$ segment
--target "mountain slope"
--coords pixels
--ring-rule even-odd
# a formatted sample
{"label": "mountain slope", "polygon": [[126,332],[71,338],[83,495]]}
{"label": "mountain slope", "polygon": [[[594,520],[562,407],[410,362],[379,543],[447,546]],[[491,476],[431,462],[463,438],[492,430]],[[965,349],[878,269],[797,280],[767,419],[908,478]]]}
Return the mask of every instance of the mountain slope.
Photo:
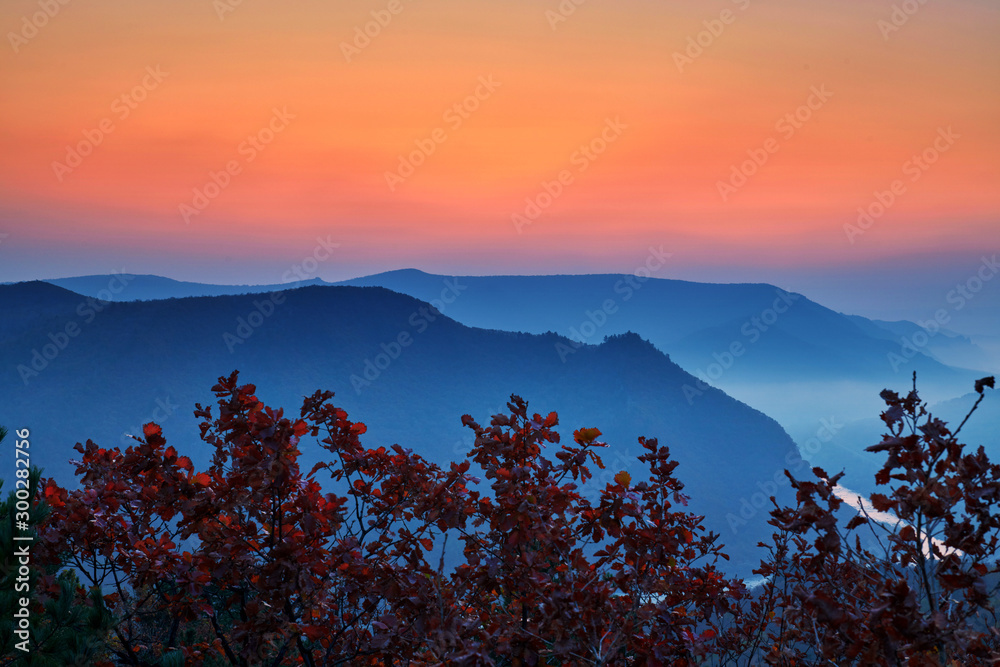
{"label": "mountain slope", "polygon": [[[886,432],[886,425],[876,416],[846,422],[829,442],[823,443],[808,454],[810,461],[832,472],[844,469],[846,474],[844,484],[853,490],[867,494],[875,490],[874,475],[881,467],[885,460],[884,454],[874,454],[863,451],[868,447],[879,443]],[[982,446],[992,462],[1000,462],[1000,440],[996,437],[1000,429],[1000,393],[987,388],[983,402],[962,429],[959,435],[959,441],[967,445],[967,451],[973,451]],[[952,430],[957,429],[978,398],[977,394],[971,392],[962,396],[938,403],[932,403],[928,409],[931,415],[946,422]],[[894,388],[899,394],[905,395],[912,386]],[[917,387],[920,391],[922,384],[918,376]]]}
{"label": "mountain slope", "polygon": [[352,285],[377,285],[433,302],[451,317],[472,326],[495,327],[538,333],[550,330],[585,342],[598,342],[606,335],[635,330],[703,382],[688,392],[694,402],[705,385],[715,386],[776,418],[797,440],[815,431],[831,411],[847,420],[876,414],[880,407],[878,391],[905,382],[914,369],[919,372],[928,396],[939,400],[965,393],[970,381],[982,373],[951,368],[919,351],[911,353],[885,329],[863,318],[851,318],[824,307],[799,294],[787,294],[775,286],[760,284],[709,284],[621,275],[458,277],[437,276],[407,269],[346,281]]}
{"label": "mountain slope", "polygon": [[[555,349],[571,342],[554,334],[532,335],[471,328],[435,313],[426,303],[381,288],[309,287],[284,293],[276,303],[263,294],[111,304],[40,371],[23,382],[19,372],[48,340],[48,331],[33,329],[0,348],[0,422],[16,428],[30,427],[35,461],[63,479],[71,473],[72,444],[91,437],[106,447],[122,444],[122,433],[154,419],[163,425],[170,443],[204,463],[208,453],[199,447],[193,404],[212,402],[209,390],[218,376],[239,368],[243,381],[257,383],[262,401],[296,410],[302,396],[324,387],[338,392],[336,402],[369,426],[367,441],[386,445],[398,442],[440,462],[457,459],[472,447],[472,434],[459,423],[464,412],[483,420],[500,411],[512,392],[527,398],[535,411],[559,411],[564,438],[575,428],[598,426],[612,446],[603,456],[608,469],[597,473],[601,483],[626,467],[636,476],[637,436],[655,436],[672,447],[696,512],[707,514],[709,525],[720,533],[739,568],[746,572],[756,561],[756,542],[769,536],[765,513],[749,503],[761,505],[774,477],[791,464],[802,468],[793,442],[773,420],[716,390],[709,389],[696,405],[689,405],[681,388],[694,379],[651,345],[634,334],[616,337],[599,346],[582,346],[563,361]],[[7,305],[21,300],[24,285],[0,286],[0,317],[8,317]],[[49,330],[59,330],[79,317],[73,311],[48,321]]]}
{"label": "mountain slope", "polygon": [[[716,354],[723,356],[735,342],[746,348],[726,374],[738,379],[752,377],[765,365],[771,377],[797,377],[804,372],[819,372],[855,378],[880,374],[872,365],[888,367],[887,353],[898,351],[898,345],[861,329],[856,320],[826,308],[798,294],[787,293],[774,286],[763,284],[712,284],[622,275],[449,277],[432,275],[413,270],[400,270],[347,281],[339,284],[384,287],[431,302],[453,294],[454,302],[445,302],[447,315],[471,326],[539,332],[550,330],[588,342],[596,342],[608,334],[637,330],[686,367],[707,369]],[[920,357],[921,370],[945,377],[953,376],[952,370]],[[791,364],[773,364],[775,354],[802,356]]]}
{"label": "mountain slope", "polygon": [[35,281],[11,286],[0,286],[0,294],[4,295],[0,306],[4,315],[0,320],[0,343],[23,334],[35,327],[42,326],[54,317],[67,315],[86,308],[86,298],[70,291],[45,282]]}
{"label": "mountain slope", "polygon": [[[80,294],[111,301],[131,301],[154,300],[200,296],[217,296],[264,293],[313,285],[325,285],[324,281],[317,279],[291,282],[279,285],[219,285],[180,281],[153,275],[140,275],[120,274],[120,277],[115,275],[94,275],[47,280],[46,282]],[[120,284],[120,289],[114,288]]]}
{"label": "mountain slope", "polygon": [[926,328],[909,321],[894,321],[872,320],[852,315],[850,319],[861,327],[869,335],[893,341],[901,345],[911,345],[920,347],[921,351],[947,365],[960,368],[977,368],[995,372],[997,367],[990,351],[982,347],[967,336],[961,335],[942,327],[932,320],[926,321]]}
{"label": "mountain slope", "polygon": [[[383,287],[429,302],[446,315],[469,326],[534,333],[556,332],[580,343],[597,344],[608,335],[636,331],[701,381],[688,384],[686,396],[691,404],[701,399],[706,386],[715,386],[777,419],[796,440],[808,439],[832,414],[841,421],[867,417],[880,411],[879,390],[904,384],[914,370],[919,372],[928,399],[943,400],[965,393],[970,381],[985,373],[946,366],[932,354],[974,369],[975,347],[957,343],[961,356],[940,354],[945,339],[913,351],[904,346],[899,331],[918,327],[911,323],[882,323],[838,313],[797,294],[790,294],[766,284],[711,284],[623,275],[447,277],[406,269],[345,281],[342,285]],[[556,351],[559,358],[566,358],[576,347]],[[259,286],[258,291],[285,287]]]}

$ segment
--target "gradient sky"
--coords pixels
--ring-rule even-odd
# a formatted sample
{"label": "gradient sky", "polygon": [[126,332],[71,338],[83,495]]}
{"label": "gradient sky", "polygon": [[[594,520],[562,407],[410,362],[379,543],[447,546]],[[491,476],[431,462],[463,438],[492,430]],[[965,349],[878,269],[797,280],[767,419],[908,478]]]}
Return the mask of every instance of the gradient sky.
{"label": "gradient sky", "polygon": [[[39,0],[5,0],[0,10],[6,45],[0,48],[0,281],[46,278],[121,270],[212,282],[273,283],[326,237],[341,246],[316,274],[330,280],[408,266],[446,274],[631,272],[654,245],[674,253],[668,277],[725,280],[813,281],[825,276],[918,272],[931,256],[941,276],[963,275],[1000,245],[1000,5],[991,0],[933,0],[889,34],[894,2],[887,0],[614,0],[588,0],[553,27],[558,0],[399,0],[402,10],[348,63],[341,49],[390,0],[169,0],[72,0],[35,32],[24,26],[39,9]],[[881,218],[851,244],[843,228],[898,178],[906,188]],[[573,180],[541,215],[518,233],[511,218],[565,169]],[[178,209],[234,159],[241,171],[203,211],[186,222]],[[447,139],[393,192],[384,175],[440,127]],[[724,202],[717,184],[771,138],[778,150]],[[60,181],[52,166],[103,123],[114,129]],[[296,116],[249,162],[240,145],[271,122],[274,107]],[[482,76],[501,84],[456,128],[444,112],[476,91]],[[628,125],[582,172],[578,149],[600,136],[609,118]],[[915,182],[907,161],[933,147],[941,129],[958,136]],[[776,124],[822,88],[831,93],[791,135]],[[679,69],[676,56],[700,35],[707,47]],[[133,110],[120,101],[146,78],[147,88]],[[703,30],[725,10],[730,21],[715,37]],[[157,84],[146,68],[168,73]]]}

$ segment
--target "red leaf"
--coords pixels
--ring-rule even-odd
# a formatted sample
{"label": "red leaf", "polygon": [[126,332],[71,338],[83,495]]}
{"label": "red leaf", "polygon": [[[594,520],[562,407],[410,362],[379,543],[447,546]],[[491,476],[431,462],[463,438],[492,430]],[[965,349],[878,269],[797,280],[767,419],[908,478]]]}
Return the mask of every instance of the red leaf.
{"label": "red leaf", "polygon": [[585,428],[574,431],[574,440],[580,444],[588,444],[594,442],[602,433],[598,428]]}

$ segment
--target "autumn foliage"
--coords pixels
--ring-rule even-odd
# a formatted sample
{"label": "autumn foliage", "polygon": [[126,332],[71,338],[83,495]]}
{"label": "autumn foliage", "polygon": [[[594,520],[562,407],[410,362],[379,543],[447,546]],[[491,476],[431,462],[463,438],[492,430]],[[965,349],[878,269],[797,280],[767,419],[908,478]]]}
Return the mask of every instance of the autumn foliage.
{"label": "autumn foliage", "polygon": [[889,432],[867,451],[887,456],[875,479],[880,491],[871,495],[871,506],[847,512],[836,486],[843,473],[832,475],[815,467],[813,481],[789,478],[797,494],[797,507],[774,509],[771,522],[778,530],[761,573],[769,577],[764,606],[772,622],[763,642],[765,663],[780,665],[1000,665],[1000,632],[995,608],[1000,588],[1000,465],[991,464],[982,446],[972,452],[957,440],[960,430],[995,383],[991,376],[975,383],[978,400],[955,431],[929,413],[914,387],[904,398],[888,389],[881,394],[888,408],[880,415]]}
{"label": "autumn foliage", "polygon": [[[37,559],[78,568],[84,579],[105,591],[104,602],[118,619],[107,641],[107,664],[154,665],[167,655],[179,663],[248,665],[427,664],[687,664],[713,652],[720,625],[745,593],[740,582],[726,580],[714,566],[720,548],[695,517],[683,511],[684,498],[667,450],[654,440],[641,440],[650,478],[636,482],[620,473],[593,504],[579,493],[604,447],[597,428],[578,429],[571,444],[560,444],[556,415],[528,414],[526,402],[516,396],[488,427],[462,418],[477,436],[470,459],[444,470],[402,447],[367,449],[360,443],[366,428],[331,403],[331,392],[308,397],[295,418],[267,407],[234,374],[214,387],[218,412],[198,406],[203,441],[215,449],[211,467],[203,472],[167,444],[158,425],[146,425],[144,438],[125,451],[78,444],[81,488],[70,492],[49,479],[43,494],[52,514],[41,530]],[[299,467],[300,446],[325,448],[327,461],[306,472]],[[469,474],[474,463],[485,482]]]}
{"label": "autumn foliage", "polygon": [[[759,570],[765,583],[752,589],[720,572],[721,545],[690,512],[668,450],[653,439],[641,438],[644,479],[620,472],[605,487],[583,494],[605,445],[597,428],[579,428],[567,444],[556,431],[558,415],[532,413],[517,395],[485,426],[466,415],[461,420],[477,437],[467,460],[442,468],[400,446],[365,448],[366,427],[333,405],[330,391],[309,396],[295,417],[268,407],[234,373],[213,387],[218,405],[197,408],[202,438],[214,454],[206,471],[168,445],[159,425],[147,424],[143,437],[125,451],[78,444],[80,487],[71,491],[48,479],[39,486],[40,515],[34,552],[38,609],[75,604],[79,618],[98,618],[103,645],[80,664],[117,665],[759,665],[990,665],[1000,660],[1000,639],[993,607],[997,599],[1000,472],[981,449],[968,453],[948,426],[928,415],[915,390],[904,398],[885,391],[887,437],[871,451],[888,456],[877,481],[887,492],[871,497],[874,508],[898,518],[894,524],[845,510],[836,488],[839,477],[815,468],[813,481],[792,479],[798,505],[773,509],[771,522],[777,530]],[[320,448],[323,462],[303,471],[300,461],[305,448]],[[992,377],[977,383],[980,400]],[[67,571],[79,579],[68,587]]]}

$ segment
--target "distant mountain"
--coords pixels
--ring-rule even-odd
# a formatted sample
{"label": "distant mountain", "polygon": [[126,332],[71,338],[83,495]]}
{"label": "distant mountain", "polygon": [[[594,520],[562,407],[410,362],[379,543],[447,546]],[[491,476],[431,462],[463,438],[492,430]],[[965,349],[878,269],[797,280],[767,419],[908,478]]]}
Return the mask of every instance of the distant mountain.
{"label": "distant mountain", "polygon": [[263,293],[315,285],[323,285],[328,284],[318,278],[306,281],[300,281],[271,285],[219,285],[180,281],[153,275],[112,274],[114,275],[95,275],[47,280],[46,282],[80,294],[114,302],[129,301],[154,300],[200,296],[216,296]]}
{"label": "distant mountain", "polygon": [[[966,339],[943,332],[925,340],[914,336],[920,327],[910,322],[883,322],[837,313],[799,294],[791,294],[768,284],[712,284],[624,275],[585,275],[450,277],[409,269],[353,279],[339,285],[382,287],[429,302],[446,315],[468,326],[540,334],[551,332],[570,338],[570,342],[550,352],[558,360],[571,358],[579,345],[600,343],[607,335],[636,331],[696,378],[683,387],[687,404],[696,405],[711,385],[777,419],[800,445],[822,433],[826,423],[843,423],[877,415],[883,405],[877,395],[884,388],[905,388],[913,371],[918,371],[926,398],[939,402],[965,393],[973,380],[987,373],[991,356]],[[909,347],[906,339],[918,341]]]}
{"label": "distant mountain", "polygon": [[848,317],[870,336],[892,341],[900,345],[912,345],[920,348],[923,353],[949,366],[961,368],[981,368],[992,372],[996,370],[991,351],[984,348],[970,338],[927,321],[927,329],[916,323],[907,321],[894,321],[872,320],[857,316]]}
{"label": "distant mountain", "polygon": [[[762,370],[773,380],[792,380],[813,372],[853,379],[884,375],[879,366],[890,368],[889,353],[900,351],[890,335],[874,335],[859,324],[871,321],[834,312],[802,296],[765,284],[715,284],[651,278],[646,280],[630,275],[451,277],[427,274],[416,270],[401,270],[350,280],[338,284],[384,287],[431,302],[442,301],[448,315],[471,326],[535,332],[554,331],[586,343],[598,341],[605,335],[629,330],[638,331],[688,369],[708,371],[712,363],[727,365],[717,358],[732,354],[735,342],[744,348],[722,375],[736,379],[759,379]],[[926,372],[954,378],[953,370],[920,356],[914,361]],[[444,301],[454,293],[453,302]]]}
{"label": "distant mountain", "polygon": [[43,326],[54,317],[73,313],[78,307],[82,310],[86,308],[86,299],[80,295],[44,282],[37,281],[18,284],[12,287],[0,286],[0,293],[5,294],[1,306],[3,315],[0,319],[0,344],[17,337],[38,326]]}
{"label": "distant mountain", "polygon": [[[903,357],[900,340],[920,329],[912,322],[884,322],[837,313],[803,297],[768,284],[714,284],[652,278],[647,280],[633,275],[474,276],[450,277],[406,269],[343,281],[336,285],[382,287],[432,303],[452,318],[470,326],[532,333],[557,332],[581,343],[597,344],[607,335],[637,330],[695,374],[700,370],[708,381],[732,382],[760,379],[762,369],[770,380],[794,381],[809,373],[855,380],[868,377],[886,377],[884,371],[893,367],[892,353]],[[263,293],[326,283],[320,279],[277,285],[216,285],[177,281],[156,276],[128,276],[125,289],[107,290],[116,276],[99,275],[47,281],[85,295],[120,301]],[[973,356],[978,349],[966,338],[943,330],[939,337],[900,364],[946,380],[961,380],[965,375],[934,361],[931,349],[964,346]],[[734,346],[743,348],[728,366]]]}
{"label": "distant mountain", "polygon": [[[532,335],[464,327],[423,302],[382,288],[308,287],[275,295],[221,296],[109,304],[88,320],[77,308],[88,299],[55,287],[20,284],[0,287],[0,322],[25,317],[24,304],[32,301],[40,314],[8,336],[0,347],[0,424],[31,429],[33,461],[64,480],[72,474],[73,443],[91,438],[105,446],[127,444],[122,435],[153,419],[162,425],[170,443],[204,463],[208,456],[198,439],[193,403],[212,404],[209,389],[218,376],[239,368],[243,381],[257,383],[262,401],[296,411],[303,396],[321,388],[337,391],[336,403],[370,427],[366,442],[405,445],[440,463],[458,458],[471,448],[472,434],[459,423],[465,412],[482,421],[501,410],[512,392],[525,397],[535,411],[559,411],[564,438],[578,427],[599,426],[612,448],[603,455],[607,468],[597,478],[609,480],[618,470],[629,469],[636,477],[637,436],[654,436],[671,446],[694,511],[705,514],[709,525],[721,533],[737,568],[746,573],[757,562],[756,542],[770,535],[763,504],[786,466],[804,467],[790,438],[772,419],[710,387],[692,406],[682,390],[695,379],[635,333],[616,336],[597,346],[580,346],[562,360],[556,350],[573,344],[557,334]],[[3,470],[13,470],[8,449],[0,459]]]}
{"label": "distant mountain", "polygon": [[880,389],[906,383],[911,373],[918,370],[929,397],[944,399],[964,393],[980,372],[951,368],[924,353],[925,348],[907,349],[893,332],[867,319],[847,316],[824,307],[799,294],[789,294],[770,284],[710,284],[624,275],[448,277],[404,269],[352,280],[342,284],[384,287],[435,303],[453,318],[468,325],[540,333],[549,330],[586,343],[599,341],[606,335],[635,330],[701,381],[687,392],[693,404],[706,384],[715,386],[776,418],[800,442],[823,427],[820,421],[835,413],[843,420],[878,414]]}
{"label": "distant mountain", "polygon": [[[869,494],[875,489],[874,476],[885,461],[885,455],[864,452],[865,448],[879,443],[887,430],[885,425],[877,415],[868,418],[851,421],[843,425],[829,442],[819,443],[807,453],[811,462],[833,472],[846,469],[845,485],[858,492]],[[971,452],[982,446],[993,463],[1000,463],[1000,440],[997,436],[1000,431],[1000,392],[987,389],[982,403],[960,432],[959,441],[966,444]],[[976,393],[970,393],[947,401],[931,404],[929,408],[931,415],[945,421],[953,431],[958,428],[978,397]],[[896,389],[899,394],[905,395],[911,387],[901,387]],[[918,391],[922,387],[918,377]]]}

